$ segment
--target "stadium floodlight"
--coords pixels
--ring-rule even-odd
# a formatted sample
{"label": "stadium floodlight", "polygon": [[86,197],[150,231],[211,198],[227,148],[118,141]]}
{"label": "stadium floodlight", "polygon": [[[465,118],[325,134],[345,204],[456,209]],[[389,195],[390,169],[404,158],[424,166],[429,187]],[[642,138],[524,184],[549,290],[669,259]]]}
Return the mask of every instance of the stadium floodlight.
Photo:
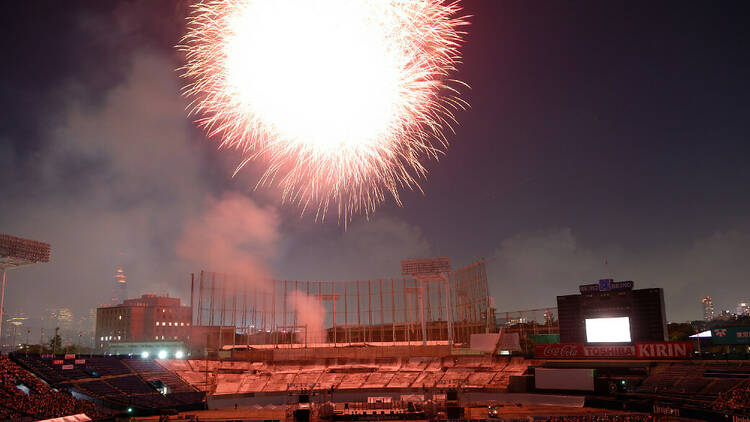
{"label": "stadium floodlight", "polygon": [[424,283],[431,281],[438,280],[444,283],[446,296],[446,309],[449,343],[452,347],[453,342],[452,335],[452,322],[450,304],[450,257],[433,257],[431,258],[407,259],[401,261],[401,271],[402,275],[410,275],[420,283],[418,290],[423,345],[427,345],[427,334],[426,323],[424,315]]}
{"label": "stadium floodlight", "polygon": [[401,274],[414,276],[417,275],[425,275],[438,274],[448,272],[450,272],[450,257],[434,257],[432,258],[406,259],[401,261]]}
{"label": "stadium floodlight", "polygon": [[145,359],[149,357],[149,352],[147,351],[143,351],[141,354],[141,358]]}
{"label": "stadium floodlight", "polygon": [[18,237],[5,234],[0,234],[0,275],[2,279],[2,286],[0,289],[0,338],[2,338],[2,330],[3,312],[4,296],[6,280],[6,271],[9,269],[17,268],[38,263],[45,263],[50,261],[50,245],[47,243]]}
{"label": "stadium floodlight", "polygon": [[159,359],[166,359],[167,355],[167,351],[165,350],[160,350],[157,355]]}
{"label": "stadium floodlight", "polygon": [[175,358],[178,359],[182,359],[184,355],[182,351],[180,350],[178,350],[175,354]]}

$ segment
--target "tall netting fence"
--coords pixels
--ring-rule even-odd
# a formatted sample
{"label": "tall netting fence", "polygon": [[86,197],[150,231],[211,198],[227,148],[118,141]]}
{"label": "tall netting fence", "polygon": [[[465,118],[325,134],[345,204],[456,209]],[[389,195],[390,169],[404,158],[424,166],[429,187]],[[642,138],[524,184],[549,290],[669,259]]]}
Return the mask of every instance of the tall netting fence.
{"label": "tall netting fence", "polygon": [[235,327],[244,344],[313,344],[317,343],[418,342],[444,342],[448,340],[448,314],[452,319],[454,343],[468,343],[471,333],[495,330],[493,316],[488,310],[489,303],[486,272],[484,260],[480,260],[450,273],[446,279],[423,281],[410,277],[347,281],[250,280],[226,274],[204,271],[196,275],[192,297],[194,325]]}

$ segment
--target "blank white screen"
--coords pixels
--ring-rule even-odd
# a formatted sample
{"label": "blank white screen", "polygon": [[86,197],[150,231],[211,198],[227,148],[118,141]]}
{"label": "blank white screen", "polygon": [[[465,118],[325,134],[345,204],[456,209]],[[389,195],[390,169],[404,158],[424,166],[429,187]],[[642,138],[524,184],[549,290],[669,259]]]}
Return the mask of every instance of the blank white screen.
{"label": "blank white screen", "polygon": [[586,330],[587,342],[591,343],[604,342],[631,342],[631,337],[629,321],[629,317],[617,317],[615,318],[600,318],[586,319]]}

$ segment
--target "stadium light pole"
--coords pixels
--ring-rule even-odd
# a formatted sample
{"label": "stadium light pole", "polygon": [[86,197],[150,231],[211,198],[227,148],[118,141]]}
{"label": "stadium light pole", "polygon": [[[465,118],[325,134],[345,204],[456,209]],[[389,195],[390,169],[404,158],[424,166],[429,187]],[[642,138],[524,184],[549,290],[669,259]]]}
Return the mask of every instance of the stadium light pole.
{"label": "stadium light pole", "polygon": [[446,305],[447,317],[448,339],[449,345],[452,349],[453,342],[451,312],[450,295],[450,259],[447,257],[433,257],[435,258],[407,259],[401,261],[401,274],[410,276],[419,282],[419,286],[420,312],[422,329],[423,345],[427,345],[426,323],[424,315],[424,300],[423,295],[425,283],[430,281],[437,280],[445,282],[446,288]]}
{"label": "stadium light pole", "polygon": [[7,276],[6,274],[7,270],[39,263],[49,262],[50,256],[50,245],[46,243],[17,237],[5,234],[0,234],[0,269],[2,272],[2,285],[0,288],[0,348],[2,345],[2,328],[4,320],[4,296]]}

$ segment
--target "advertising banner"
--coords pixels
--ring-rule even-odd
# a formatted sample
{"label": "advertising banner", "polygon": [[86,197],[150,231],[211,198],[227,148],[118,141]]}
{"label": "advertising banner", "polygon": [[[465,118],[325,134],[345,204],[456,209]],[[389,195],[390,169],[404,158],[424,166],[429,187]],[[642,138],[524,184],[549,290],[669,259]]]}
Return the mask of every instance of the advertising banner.
{"label": "advertising banner", "polygon": [[690,357],[692,353],[692,342],[649,342],[647,343],[636,343],[636,349],[638,358],[643,359],[685,359]]}
{"label": "advertising banner", "polygon": [[557,358],[562,359],[583,358],[583,344],[569,343],[558,343],[556,344],[539,344],[535,345],[535,357],[540,358]]}
{"label": "advertising banner", "polygon": [[587,359],[596,358],[609,359],[613,358],[618,359],[685,359],[690,357],[692,353],[692,342],[648,342],[646,343],[636,343],[632,345],[587,345],[574,343],[540,344],[535,345],[535,357],[539,358],[562,359]]}
{"label": "advertising banner", "polygon": [[750,327],[729,327],[725,328],[716,328],[711,330],[711,338],[713,344],[728,344],[732,345],[739,344],[750,344]]}

